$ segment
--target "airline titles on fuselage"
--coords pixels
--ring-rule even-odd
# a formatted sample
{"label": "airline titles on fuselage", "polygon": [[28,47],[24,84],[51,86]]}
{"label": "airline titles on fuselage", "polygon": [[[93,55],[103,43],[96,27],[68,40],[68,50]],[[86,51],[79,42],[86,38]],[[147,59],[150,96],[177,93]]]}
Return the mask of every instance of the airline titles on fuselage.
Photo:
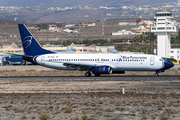
{"label": "airline titles on fuselage", "polygon": [[[131,61],[132,60],[133,61],[137,61],[142,60],[140,61],[144,60],[143,61],[147,59],[147,57],[132,56],[131,56],[120,56],[120,59],[119,57],[111,60],[114,61],[125,61],[123,60],[128,61],[126,60]],[[50,59],[48,60],[52,60],[53,62],[53,59],[57,59],[58,57],[59,56],[55,56],[51,55],[52,56],[46,56]],[[89,60],[89,59],[86,61],[99,61],[100,60],[99,57],[97,60],[95,59],[96,60],[92,59],[94,60]],[[62,61],[72,61],[70,60],[69,60],[65,58],[64,57]],[[101,58],[101,60],[105,61],[109,61],[109,59],[106,60],[106,59]],[[81,61],[81,58],[80,60],[78,59],[74,61]],[[82,60],[85,61],[87,60]]]}

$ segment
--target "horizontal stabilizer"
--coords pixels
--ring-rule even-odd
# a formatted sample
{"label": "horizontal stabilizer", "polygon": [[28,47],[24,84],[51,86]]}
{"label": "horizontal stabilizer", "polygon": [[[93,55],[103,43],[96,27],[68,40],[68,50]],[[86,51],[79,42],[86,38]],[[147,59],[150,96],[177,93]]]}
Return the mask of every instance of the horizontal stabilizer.
{"label": "horizontal stabilizer", "polygon": [[21,54],[10,53],[6,53],[6,54],[10,54],[11,55],[24,57],[31,58],[33,58],[33,56],[32,56]]}

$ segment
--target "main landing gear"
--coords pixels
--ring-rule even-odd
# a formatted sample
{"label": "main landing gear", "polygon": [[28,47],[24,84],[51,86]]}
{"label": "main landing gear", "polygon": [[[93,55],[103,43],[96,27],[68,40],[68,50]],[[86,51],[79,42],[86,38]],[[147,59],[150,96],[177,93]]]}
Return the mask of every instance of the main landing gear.
{"label": "main landing gear", "polygon": [[91,73],[90,72],[86,72],[85,75],[86,77],[90,77],[91,75]]}
{"label": "main landing gear", "polygon": [[95,74],[95,76],[100,76],[100,74]]}

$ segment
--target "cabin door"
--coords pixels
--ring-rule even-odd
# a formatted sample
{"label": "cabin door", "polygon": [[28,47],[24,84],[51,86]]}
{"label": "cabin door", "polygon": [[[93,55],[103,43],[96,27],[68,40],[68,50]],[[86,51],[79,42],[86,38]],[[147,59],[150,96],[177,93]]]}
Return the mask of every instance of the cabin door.
{"label": "cabin door", "polygon": [[150,65],[154,65],[154,57],[151,57],[150,60]]}
{"label": "cabin door", "polygon": [[45,62],[45,57],[43,55],[41,58],[41,63],[44,64]]}

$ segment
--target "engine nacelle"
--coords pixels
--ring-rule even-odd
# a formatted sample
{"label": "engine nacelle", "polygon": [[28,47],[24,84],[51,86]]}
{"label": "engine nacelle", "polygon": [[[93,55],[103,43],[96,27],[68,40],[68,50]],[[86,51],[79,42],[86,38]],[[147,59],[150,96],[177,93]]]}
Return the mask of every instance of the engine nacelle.
{"label": "engine nacelle", "polygon": [[93,74],[111,74],[112,72],[112,68],[109,66],[99,66],[95,67],[91,70]]}

